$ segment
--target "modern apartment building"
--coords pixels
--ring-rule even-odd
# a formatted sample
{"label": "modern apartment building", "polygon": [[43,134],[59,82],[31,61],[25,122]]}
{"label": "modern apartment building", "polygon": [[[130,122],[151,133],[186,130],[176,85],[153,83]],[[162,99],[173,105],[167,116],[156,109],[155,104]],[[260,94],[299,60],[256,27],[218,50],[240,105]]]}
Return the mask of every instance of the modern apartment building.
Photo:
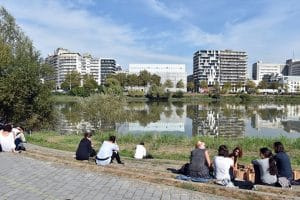
{"label": "modern apartment building", "polygon": [[[166,82],[166,80],[170,80],[173,84],[173,88],[168,88],[169,91],[175,91],[179,90],[184,91],[186,92],[187,78],[187,74],[185,64],[129,64],[129,74],[137,74],[137,76],[140,72],[145,70],[152,74],[155,74],[161,77],[161,82],[162,84]],[[176,88],[176,84],[181,80],[182,80],[184,84],[184,88]]]}
{"label": "modern apartment building", "polygon": [[194,53],[193,60],[193,72],[194,80],[196,88],[199,88],[201,81],[206,81],[209,86],[216,85],[214,84],[218,83],[222,86],[228,82],[234,85],[240,82],[245,83],[246,79],[246,74],[247,56],[246,52],[241,51],[225,50],[201,50]]}
{"label": "modern apartment building", "polygon": [[102,85],[105,84],[107,76],[110,74],[115,74],[117,70],[116,63],[117,62],[113,59],[101,59],[101,83]]}
{"label": "modern apartment building", "polygon": [[290,59],[286,61],[286,65],[288,68],[288,75],[291,76],[300,76],[300,60],[296,60]]}
{"label": "modern apartment building", "polygon": [[283,87],[286,88],[288,93],[300,93],[300,76],[283,76],[281,80],[280,79],[279,83],[285,86]]}
{"label": "modern apartment building", "polygon": [[61,85],[64,81],[67,74],[72,73],[70,72],[75,71],[81,74],[82,76],[86,74],[92,75],[98,84],[100,84],[101,79],[100,74],[100,60],[96,58],[94,58],[90,55],[89,54],[81,55],[82,54],[76,52],[72,52],[66,49],[62,48],[58,48],[54,53],[53,55],[49,55],[45,60],[49,65],[53,67],[54,71],[54,75],[53,79],[55,80],[56,84],[56,89],[60,89]]}
{"label": "modern apartment building", "polygon": [[261,62],[263,61],[258,61],[252,65],[252,78],[253,80],[262,81],[264,76],[267,75],[272,75],[276,76],[277,75],[281,75],[285,65],[284,64],[266,63]]}

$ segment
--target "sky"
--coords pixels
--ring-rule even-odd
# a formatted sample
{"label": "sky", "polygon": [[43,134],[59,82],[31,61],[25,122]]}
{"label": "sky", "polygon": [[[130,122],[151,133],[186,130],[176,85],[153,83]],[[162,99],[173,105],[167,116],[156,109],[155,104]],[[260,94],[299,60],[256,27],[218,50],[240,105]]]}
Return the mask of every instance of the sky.
{"label": "sky", "polygon": [[294,0],[166,0],[29,0],[0,0],[0,6],[4,6],[15,18],[17,23],[32,40],[34,45],[41,53],[43,57],[53,53],[55,49],[59,47],[66,48],[72,51],[82,53],[90,53],[93,57],[106,58],[113,58],[126,70],[130,63],[159,63],[186,64],[188,74],[192,74],[193,62],[193,55],[197,50],[208,49],[222,50],[227,49],[242,51],[246,51],[248,55],[248,72],[251,77],[251,65],[258,60],[268,63],[284,63],[289,58],[300,59],[300,0]]}

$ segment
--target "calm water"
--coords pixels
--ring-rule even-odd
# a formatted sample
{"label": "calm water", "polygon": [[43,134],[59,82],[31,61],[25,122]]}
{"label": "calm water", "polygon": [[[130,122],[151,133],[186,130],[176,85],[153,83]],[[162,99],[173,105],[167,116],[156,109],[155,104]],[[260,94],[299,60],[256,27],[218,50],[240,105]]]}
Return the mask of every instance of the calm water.
{"label": "calm water", "polygon": [[[156,102],[154,103],[132,103],[125,109],[129,109],[134,113],[134,117],[121,123],[112,123],[108,124],[104,122],[101,123],[101,130],[114,130],[120,133],[131,133],[138,134],[145,133],[184,134],[189,136],[198,135],[237,137],[253,136],[264,137],[272,137],[285,136],[291,138],[296,138],[300,137],[300,105],[282,104],[255,104],[245,105],[241,104],[237,105],[214,103],[193,104]],[[76,104],[58,104],[57,107],[59,111],[59,119],[58,130],[62,133],[66,133],[73,132],[80,133],[84,130],[92,130],[94,129],[90,123],[80,117]]]}

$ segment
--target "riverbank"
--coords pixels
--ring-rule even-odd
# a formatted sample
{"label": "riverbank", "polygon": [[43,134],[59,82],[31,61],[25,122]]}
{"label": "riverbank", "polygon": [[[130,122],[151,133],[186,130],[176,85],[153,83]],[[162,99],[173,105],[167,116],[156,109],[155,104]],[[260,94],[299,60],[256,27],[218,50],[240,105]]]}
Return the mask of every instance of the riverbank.
{"label": "riverbank", "polygon": [[[251,137],[239,138],[211,137],[199,136],[190,138],[186,136],[150,134],[136,135],[129,134],[125,135],[121,135],[113,132],[107,132],[94,134],[92,140],[96,150],[98,150],[102,141],[106,140],[110,134],[117,134],[117,140],[121,150],[120,152],[122,156],[129,157],[133,157],[136,145],[142,141],[144,142],[148,152],[152,154],[154,158],[183,161],[189,161],[190,152],[194,147],[196,141],[200,140],[205,142],[210,154],[211,159],[212,157],[217,154],[217,149],[221,144],[225,144],[231,150],[237,146],[242,146],[245,155],[240,159],[240,163],[246,165],[250,165],[251,161],[259,156],[259,148],[264,147],[272,148],[273,143],[276,141],[281,141],[285,146],[287,153],[290,155],[293,168],[300,169],[300,138],[292,139],[282,137],[280,138],[259,138]],[[35,132],[26,138],[31,143],[50,148],[75,152],[82,135],[60,135],[55,132]]]}
{"label": "riverbank", "polygon": [[[226,94],[217,96],[213,95],[194,93],[186,93],[183,97],[179,98],[173,98],[161,100],[157,100],[160,101],[181,102],[185,103],[196,102],[213,102],[220,101],[218,102],[239,103],[271,103],[269,102],[278,103],[287,103],[296,104],[294,103],[300,104],[300,95],[264,95],[232,94]],[[59,103],[67,103],[78,102],[82,97],[73,96],[65,95],[53,95],[52,97],[54,102]],[[144,97],[134,97],[124,96],[128,102],[143,102],[154,101]]]}

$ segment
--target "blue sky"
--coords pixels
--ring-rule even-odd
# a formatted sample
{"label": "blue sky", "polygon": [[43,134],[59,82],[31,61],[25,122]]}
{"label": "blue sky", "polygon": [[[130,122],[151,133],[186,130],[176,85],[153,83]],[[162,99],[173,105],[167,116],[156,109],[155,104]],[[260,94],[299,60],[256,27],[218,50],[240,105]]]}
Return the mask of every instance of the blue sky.
{"label": "blue sky", "polygon": [[129,63],[181,63],[186,64],[188,73],[192,73],[192,61],[194,52],[201,49],[229,49],[246,51],[248,55],[248,73],[251,74],[251,65],[258,60],[275,63],[284,63],[286,59],[294,57],[300,59],[300,0],[294,0],[173,0],[48,0],[1,0],[0,5],[4,6],[16,19],[18,23],[27,35],[32,39],[35,46],[41,52],[44,57],[52,53],[58,46],[82,53],[91,53],[94,57],[109,58],[115,58],[120,65],[127,69]]}

